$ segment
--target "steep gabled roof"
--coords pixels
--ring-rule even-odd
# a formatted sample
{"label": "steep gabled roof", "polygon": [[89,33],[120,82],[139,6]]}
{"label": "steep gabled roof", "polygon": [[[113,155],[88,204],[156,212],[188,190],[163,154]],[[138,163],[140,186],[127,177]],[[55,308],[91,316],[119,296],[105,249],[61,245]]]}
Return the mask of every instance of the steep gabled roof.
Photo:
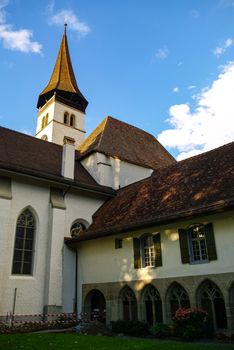
{"label": "steep gabled roof", "polygon": [[40,93],[38,101],[37,108],[41,107],[45,104],[46,100],[49,100],[54,94],[68,104],[71,104],[83,111],[85,111],[88,104],[87,100],[85,98],[80,91],[77,84],[70,57],[66,33],[66,28],[62,39],[59,51],[55,65],[49,82],[45,89]]}
{"label": "steep gabled roof", "polygon": [[[62,160],[62,146],[49,142],[5,128],[0,127],[0,169],[11,170],[23,174],[29,174],[47,179],[54,180],[62,183],[64,179],[61,174]],[[98,191],[108,192],[114,194],[113,190],[104,186],[99,185],[91,176],[80,163],[80,162],[77,158],[75,165],[74,181],[70,181],[77,185],[84,187],[96,189]],[[78,155],[76,151],[76,159]]]}
{"label": "steep gabled roof", "polygon": [[140,129],[119,120],[108,116],[97,127],[84,141],[78,148],[82,159],[93,152],[99,152],[109,156],[116,157],[124,161],[149,168],[156,169],[166,166],[175,162],[175,160],[167,151],[156,139],[154,136]]}
{"label": "steep gabled roof", "polygon": [[119,190],[116,197],[109,200],[93,215],[93,222],[86,232],[77,239],[77,241],[101,237],[113,234],[159,224],[169,223],[176,220],[187,218],[193,218],[197,216],[224,210],[234,208],[234,142],[211,151],[170,165],[154,172],[151,177],[123,188]]}

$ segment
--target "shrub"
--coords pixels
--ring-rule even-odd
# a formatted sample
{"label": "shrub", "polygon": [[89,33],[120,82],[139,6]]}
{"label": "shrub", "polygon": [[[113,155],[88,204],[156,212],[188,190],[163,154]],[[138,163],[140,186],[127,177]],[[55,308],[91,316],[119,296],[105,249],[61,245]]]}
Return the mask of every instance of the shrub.
{"label": "shrub", "polygon": [[175,316],[173,320],[174,324],[174,332],[176,336],[178,336],[186,338],[199,338],[204,336],[204,330],[206,322],[207,316],[207,312],[204,310],[195,308],[193,309],[179,308],[176,312]]}
{"label": "shrub", "polygon": [[159,323],[150,328],[150,333],[157,338],[163,338],[167,337],[171,335],[171,329],[167,324]]}
{"label": "shrub", "polygon": [[138,321],[127,321],[120,320],[112,322],[112,331],[116,333],[122,333],[126,335],[139,336],[145,336],[149,334],[149,327],[147,323],[146,322]]}

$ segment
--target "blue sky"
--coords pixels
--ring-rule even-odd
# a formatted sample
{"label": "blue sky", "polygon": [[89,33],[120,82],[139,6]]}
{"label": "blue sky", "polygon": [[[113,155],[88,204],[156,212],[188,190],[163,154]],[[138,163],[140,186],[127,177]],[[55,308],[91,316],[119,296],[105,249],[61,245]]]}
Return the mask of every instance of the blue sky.
{"label": "blue sky", "polygon": [[55,62],[63,31],[64,18],[68,23],[68,37],[73,66],[80,89],[89,102],[86,118],[86,129],[89,134],[105,116],[110,115],[150,132],[175,156],[180,159],[200,153],[234,140],[234,0],[60,0],[54,1],[0,0],[0,125],[27,133],[34,134],[37,117],[36,106],[38,95],[48,82]]}

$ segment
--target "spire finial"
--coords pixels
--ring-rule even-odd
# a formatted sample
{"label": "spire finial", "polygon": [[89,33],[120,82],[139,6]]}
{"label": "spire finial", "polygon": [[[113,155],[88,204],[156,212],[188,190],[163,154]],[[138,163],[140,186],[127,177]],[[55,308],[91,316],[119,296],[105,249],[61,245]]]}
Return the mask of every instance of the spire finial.
{"label": "spire finial", "polygon": [[64,31],[66,35],[67,24],[66,20],[64,23]]}

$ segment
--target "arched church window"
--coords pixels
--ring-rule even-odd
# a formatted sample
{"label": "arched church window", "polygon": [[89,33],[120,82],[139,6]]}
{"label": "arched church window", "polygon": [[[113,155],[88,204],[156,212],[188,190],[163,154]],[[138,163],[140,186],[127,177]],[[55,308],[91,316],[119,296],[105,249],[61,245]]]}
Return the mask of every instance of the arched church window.
{"label": "arched church window", "polygon": [[13,259],[12,274],[24,274],[28,275],[32,274],[33,249],[34,243],[34,239],[36,226],[35,219],[33,215],[29,209],[24,210],[18,218],[16,226],[15,240],[14,253]]}
{"label": "arched church window", "polygon": [[76,237],[80,235],[80,233],[82,233],[85,229],[85,225],[79,221],[76,221],[76,223],[75,221],[71,227],[70,231],[71,237]]}
{"label": "arched church window", "polygon": [[221,291],[218,286],[214,283],[208,280],[207,280],[200,286],[198,294],[198,300],[199,306],[200,306],[207,311],[208,315],[208,323],[213,326],[214,329],[226,329],[227,327],[227,321],[225,305],[224,299]]}
{"label": "arched church window", "polygon": [[69,124],[69,114],[70,113],[66,112],[64,114],[64,124]]}
{"label": "arched church window", "polygon": [[123,320],[128,321],[137,320],[137,302],[136,297],[133,291],[130,287],[127,286],[123,288],[120,294],[120,301],[122,305],[122,314]]}
{"label": "arched church window", "polygon": [[145,314],[147,322],[151,325],[153,325],[157,323],[161,323],[163,322],[162,309],[162,303],[160,295],[158,291],[154,286],[150,285],[148,286],[147,286],[143,293],[143,300],[145,308]]}
{"label": "arched church window", "polygon": [[72,114],[70,117],[70,126],[75,127],[75,116]]}
{"label": "arched church window", "polygon": [[171,315],[173,318],[176,312],[179,308],[189,308],[190,306],[189,296],[188,295],[186,291],[181,285],[177,283],[173,283],[169,290],[169,299]]}

